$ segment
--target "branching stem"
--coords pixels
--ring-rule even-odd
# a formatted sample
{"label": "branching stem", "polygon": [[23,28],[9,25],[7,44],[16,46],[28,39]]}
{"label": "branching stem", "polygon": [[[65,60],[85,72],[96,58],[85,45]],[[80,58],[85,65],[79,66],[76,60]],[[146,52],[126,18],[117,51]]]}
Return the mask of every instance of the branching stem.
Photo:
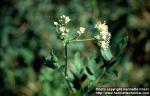
{"label": "branching stem", "polygon": [[[69,82],[67,74],[67,70],[68,60],[68,55],[67,51],[68,43],[66,43],[65,46],[65,72],[64,73],[66,82],[67,82],[68,87],[72,92],[73,95],[73,90]],[[93,38],[89,38],[91,39],[86,39],[80,40],[78,39],[70,41],[72,42],[78,42],[87,41],[91,41],[95,39]],[[69,41],[69,43],[70,43],[70,42]]]}
{"label": "branching stem", "polygon": [[86,39],[81,40],[79,39],[70,41],[73,42],[78,42],[87,41],[91,41],[95,39],[93,38],[89,38],[91,39]]}

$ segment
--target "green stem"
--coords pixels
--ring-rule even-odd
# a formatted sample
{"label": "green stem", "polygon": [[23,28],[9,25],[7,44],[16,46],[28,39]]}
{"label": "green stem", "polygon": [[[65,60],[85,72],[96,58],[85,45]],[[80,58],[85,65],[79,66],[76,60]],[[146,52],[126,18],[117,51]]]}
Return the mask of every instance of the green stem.
{"label": "green stem", "polygon": [[65,44],[65,79],[69,88],[72,92],[73,95],[73,90],[69,82],[67,74],[67,70],[68,60],[67,47],[68,44]]}
{"label": "green stem", "polygon": [[67,66],[68,62],[67,49],[67,44],[65,44],[65,76],[67,76]]}
{"label": "green stem", "polygon": [[70,84],[68,78],[67,80],[66,75],[65,77],[63,73],[59,68],[58,70],[63,78],[64,78],[68,86],[68,87],[71,91],[73,96],[75,96],[73,94],[73,90]]}
{"label": "green stem", "polygon": [[73,90],[70,84],[68,79],[66,77],[66,81],[68,86],[71,91],[73,96],[75,96],[73,94]]}
{"label": "green stem", "polygon": [[85,39],[81,40],[77,39],[78,40],[73,40],[70,42],[78,42],[87,41],[91,41],[95,39],[93,38],[89,38],[91,39]]}

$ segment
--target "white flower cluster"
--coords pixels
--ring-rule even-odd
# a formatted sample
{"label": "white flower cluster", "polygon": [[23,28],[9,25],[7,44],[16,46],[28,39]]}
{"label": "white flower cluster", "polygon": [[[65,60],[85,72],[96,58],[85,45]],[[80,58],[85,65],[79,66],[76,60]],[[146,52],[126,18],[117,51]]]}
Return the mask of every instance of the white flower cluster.
{"label": "white flower cluster", "polygon": [[103,23],[99,21],[98,20],[95,26],[95,28],[99,31],[97,35],[95,37],[96,40],[98,45],[102,48],[108,48],[109,47],[109,43],[110,41],[111,35],[108,31],[108,27],[105,22]]}
{"label": "white flower cluster", "polygon": [[84,27],[80,27],[78,31],[77,32],[78,36],[77,37],[75,36],[71,37],[73,38],[68,38],[70,37],[69,36],[68,32],[69,34],[69,29],[67,27],[68,22],[69,23],[71,19],[70,20],[69,16],[63,15],[62,16],[61,15],[59,19],[57,23],[57,21],[54,21],[54,25],[55,25],[57,31],[57,35],[59,39],[61,39],[64,43],[65,44],[71,41],[71,39],[74,38],[72,39],[77,39],[81,36],[80,35],[84,33],[85,29]]}
{"label": "white flower cluster", "polygon": [[[57,34],[58,38],[62,40],[64,44],[64,45],[74,40],[77,40],[80,36],[82,34],[85,32],[85,28],[84,27],[80,27],[78,31],[77,32],[78,36],[72,36],[72,38],[69,37],[69,29],[67,28],[67,24],[69,23],[71,19],[68,17],[70,16],[62,15],[58,21],[59,22],[55,21],[54,20],[54,24],[56,28],[57,32]],[[99,46],[102,48],[108,48],[109,46],[111,35],[108,31],[108,27],[105,22],[103,24],[101,21],[97,21],[96,25],[95,23],[95,27],[98,31],[98,35],[97,33],[95,37],[94,35],[94,38]],[[93,38],[91,39],[87,39],[89,40],[93,40]]]}
{"label": "white flower cluster", "polygon": [[63,15],[59,17],[64,20],[66,24],[71,20],[69,17],[69,16],[68,16]]}
{"label": "white flower cluster", "polygon": [[61,18],[57,21],[59,22],[54,21],[54,25],[55,25],[57,30],[58,36],[61,40],[63,40],[67,39],[69,30],[66,26],[69,22],[71,19],[70,20],[69,16],[68,16],[63,15],[59,17]]}

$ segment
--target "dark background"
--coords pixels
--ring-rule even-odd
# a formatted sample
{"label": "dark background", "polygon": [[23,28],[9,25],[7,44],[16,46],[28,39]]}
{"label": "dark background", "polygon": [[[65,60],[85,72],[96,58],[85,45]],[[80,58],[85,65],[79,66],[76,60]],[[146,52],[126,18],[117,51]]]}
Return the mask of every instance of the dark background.
{"label": "dark background", "polygon": [[[120,57],[116,57],[121,61],[115,65],[117,70],[120,73],[118,77],[120,81],[114,84],[107,84],[108,86],[129,87],[149,87],[150,77],[149,73],[150,73],[149,67],[150,61],[150,0],[0,0],[0,96],[65,96],[66,89],[66,85],[63,80],[57,72],[47,68],[43,66],[43,58],[49,55],[50,49],[54,49],[58,57],[63,61],[63,56],[59,54],[63,54],[63,46],[56,36],[56,32],[52,21],[58,20],[59,16],[65,14],[71,17],[71,22],[69,25],[69,29],[75,30],[81,26],[85,27],[87,33],[81,36],[85,38],[89,38],[93,33],[95,21],[99,19],[107,21],[108,26],[110,31],[112,35],[110,46],[114,46],[116,42],[122,38],[121,36],[125,35],[128,36],[128,43]],[[71,44],[69,50],[69,57],[77,51],[81,52],[83,57],[92,53],[92,50],[96,50],[97,47],[95,43],[91,42],[87,42],[85,43]],[[115,56],[118,50],[112,48],[112,52]]]}

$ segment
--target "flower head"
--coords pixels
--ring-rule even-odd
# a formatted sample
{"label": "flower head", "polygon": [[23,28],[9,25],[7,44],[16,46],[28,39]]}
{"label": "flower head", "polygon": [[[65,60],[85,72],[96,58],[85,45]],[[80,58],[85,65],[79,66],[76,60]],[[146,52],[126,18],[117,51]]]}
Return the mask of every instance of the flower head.
{"label": "flower head", "polygon": [[109,47],[109,43],[110,41],[111,35],[108,31],[108,27],[105,22],[103,23],[100,22],[100,21],[96,21],[98,22],[96,23],[95,28],[99,31],[97,35],[95,37],[96,40],[98,45],[102,48],[108,48]]}
{"label": "flower head", "polygon": [[68,34],[69,30],[67,27],[67,24],[70,20],[69,16],[63,15],[59,17],[61,18],[57,21],[59,22],[54,21],[54,24],[56,28],[58,37],[60,39],[63,41],[64,45],[66,44],[67,41],[68,43],[69,37],[68,35],[70,34]]}
{"label": "flower head", "polygon": [[108,32],[108,27],[105,22],[103,23],[99,21],[98,20],[95,26],[95,28],[99,30],[100,31],[105,32],[103,31]]}

